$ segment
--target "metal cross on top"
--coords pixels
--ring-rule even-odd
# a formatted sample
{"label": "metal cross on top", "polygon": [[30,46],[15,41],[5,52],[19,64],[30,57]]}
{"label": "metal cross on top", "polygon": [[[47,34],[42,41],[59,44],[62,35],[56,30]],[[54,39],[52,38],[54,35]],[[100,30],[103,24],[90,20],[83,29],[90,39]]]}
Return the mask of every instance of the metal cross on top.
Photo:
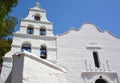
{"label": "metal cross on top", "polygon": [[40,5],[40,4],[38,0],[37,0],[36,5],[38,8]]}

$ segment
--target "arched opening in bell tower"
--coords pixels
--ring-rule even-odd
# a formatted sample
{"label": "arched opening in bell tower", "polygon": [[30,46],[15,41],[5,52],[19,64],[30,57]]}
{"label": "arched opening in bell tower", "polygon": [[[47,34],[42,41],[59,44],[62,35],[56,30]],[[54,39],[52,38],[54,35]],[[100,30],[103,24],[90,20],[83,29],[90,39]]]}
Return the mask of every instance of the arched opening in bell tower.
{"label": "arched opening in bell tower", "polygon": [[40,58],[45,59],[47,59],[47,49],[45,45],[41,45],[40,52]]}
{"label": "arched opening in bell tower", "polygon": [[28,27],[27,30],[27,34],[33,34],[34,32],[33,28],[32,27]]}
{"label": "arched opening in bell tower", "polygon": [[45,26],[41,26],[40,29],[40,35],[46,35],[46,27]]}
{"label": "arched opening in bell tower", "polygon": [[38,21],[42,20],[41,19],[39,14],[35,14],[34,19],[34,20]]}
{"label": "arched opening in bell tower", "polygon": [[25,51],[31,52],[31,45],[29,44],[23,44],[21,48],[21,51],[27,50]]}

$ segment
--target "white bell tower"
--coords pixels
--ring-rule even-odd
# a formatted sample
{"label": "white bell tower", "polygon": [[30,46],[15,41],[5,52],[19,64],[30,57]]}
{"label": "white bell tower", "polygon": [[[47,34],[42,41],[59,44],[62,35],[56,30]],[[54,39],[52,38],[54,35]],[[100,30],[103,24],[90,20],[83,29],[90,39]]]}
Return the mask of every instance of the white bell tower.
{"label": "white bell tower", "polygon": [[36,6],[32,8],[29,9],[29,13],[27,17],[22,19],[21,18],[20,31],[14,34],[14,38],[13,41],[12,46],[16,48],[16,46],[18,50],[16,51],[25,50],[26,50],[38,56],[40,56],[40,58],[45,59],[51,62],[55,63],[56,61],[56,38],[53,34],[53,24],[49,21],[48,20],[46,16],[46,11],[40,7],[40,3],[38,2],[36,2]]}
{"label": "white bell tower", "polygon": [[57,55],[56,38],[53,33],[53,24],[49,21],[48,20],[46,16],[46,11],[40,7],[40,3],[38,2],[36,2],[36,6],[32,8],[29,9],[29,12],[27,17],[22,19],[21,20],[20,26],[20,30],[15,33],[14,32],[13,41],[11,46],[11,50],[7,53],[3,59],[4,59],[3,65],[2,67],[2,71],[0,77],[0,83],[9,83],[11,79],[7,79],[11,76],[11,72],[13,67],[13,60],[12,55],[17,52],[17,53],[23,51],[21,52],[26,51],[23,53],[27,53],[26,52],[32,55],[33,56],[37,57],[43,60],[44,61],[55,63],[58,61],[56,61]]}

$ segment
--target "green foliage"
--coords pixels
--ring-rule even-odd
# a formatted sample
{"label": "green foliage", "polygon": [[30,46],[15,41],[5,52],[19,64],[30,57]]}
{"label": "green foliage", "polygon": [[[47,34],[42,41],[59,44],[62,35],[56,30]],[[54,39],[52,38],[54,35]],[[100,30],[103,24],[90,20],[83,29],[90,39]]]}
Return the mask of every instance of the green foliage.
{"label": "green foliage", "polygon": [[18,0],[0,0],[0,39],[2,39],[6,37],[7,36],[11,35],[14,29],[14,27],[17,23],[17,19],[15,17],[9,16],[8,15],[12,10],[12,8],[16,6],[18,2]]}
{"label": "green foliage", "polygon": [[11,36],[14,30],[14,27],[17,23],[17,19],[18,18],[9,16],[5,18],[5,23],[4,21],[5,25],[3,29],[2,27],[0,30],[0,39],[6,38],[6,36]]}
{"label": "green foliage", "polygon": [[7,53],[10,49],[12,40],[0,40],[0,56],[4,56],[6,52]]}
{"label": "green foliage", "polygon": [[2,56],[0,56],[0,65],[3,61]]}
{"label": "green foliage", "polygon": [[10,52],[12,40],[0,40],[0,64],[2,61],[2,56],[4,56],[9,50]]}
{"label": "green foliage", "polygon": [[10,50],[11,46],[12,39],[9,40],[9,36],[11,36],[13,31],[14,31],[14,28],[17,23],[17,18],[12,16],[9,16],[9,14],[12,10],[12,8],[13,8],[18,4],[18,0],[0,0],[0,63],[2,63],[2,57]]}
{"label": "green foliage", "polygon": [[3,18],[3,20],[5,16],[9,14],[12,10],[12,8],[16,6],[18,2],[18,0],[0,0],[0,18]]}

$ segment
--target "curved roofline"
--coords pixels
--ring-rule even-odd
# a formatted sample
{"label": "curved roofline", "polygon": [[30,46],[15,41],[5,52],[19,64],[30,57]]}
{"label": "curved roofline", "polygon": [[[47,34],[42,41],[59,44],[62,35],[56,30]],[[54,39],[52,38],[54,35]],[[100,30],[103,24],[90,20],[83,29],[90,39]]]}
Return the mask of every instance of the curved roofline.
{"label": "curved roofline", "polygon": [[113,34],[109,31],[105,30],[108,34],[115,38],[120,39],[120,37],[117,36]]}
{"label": "curved roofline", "polygon": [[83,28],[81,27],[85,25],[88,24],[95,26],[95,27],[97,30],[98,31],[101,33],[107,32],[109,35],[115,38],[120,39],[120,38],[116,36],[107,30],[102,30],[96,26],[92,23],[83,23],[82,26],[80,26],[80,28],[71,27],[69,30],[61,34],[57,34],[56,36],[60,36],[67,35],[69,32],[74,31],[79,31]]}

